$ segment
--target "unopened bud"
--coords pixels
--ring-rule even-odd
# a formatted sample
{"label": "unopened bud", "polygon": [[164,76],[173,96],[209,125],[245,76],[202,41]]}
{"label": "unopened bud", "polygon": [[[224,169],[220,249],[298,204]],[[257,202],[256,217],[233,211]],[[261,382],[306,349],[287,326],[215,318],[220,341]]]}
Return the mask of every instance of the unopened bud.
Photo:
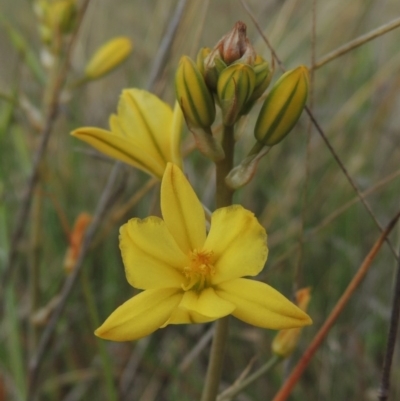
{"label": "unopened bud", "polygon": [[233,125],[239,117],[243,109],[253,92],[255,85],[255,75],[252,67],[245,64],[233,64],[221,72],[218,81],[217,90],[218,98],[222,112],[222,116],[224,125],[229,126]]}
{"label": "unopened bud", "polygon": [[238,21],[230,32],[223,36],[212,50],[202,54],[204,67],[204,71],[201,69],[207,85],[215,93],[217,86],[217,82],[222,71],[231,64],[236,63],[253,65],[256,58],[256,53],[254,49],[246,36],[246,26],[243,22]]}
{"label": "unopened bud", "polygon": [[215,47],[215,49],[218,49],[223,61],[228,65],[240,59],[241,62],[251,65],[253,64],[256,56],[256,54],[254,50],[246,36],[246,32],[247,26],[241,21],[237,21],[233,29],[228,33],[219,41]]}
{"label": "unopened bud", "polygon": [[39,30],[42,41],[46,43],[51,43],[55,35],[70,33],[76,21],[77,13],[76,0],[60,0],[54,1],[38,0],[33,3],[34,11],[39,20]]}
{"label": "unopened bud", "polygon": [[64,260],[64,268],[67,273],[71,273],[73,270],[77,261],[81,248],[86,230],[92,219],[90,215],[86,213],[80,213],[76,220],[72,231],[70,235],[69,242],[69,246],[66,253]]}
{"label": "unopened bud", "polygon": [[196,62],[196,64],[200,72],[203,76],[204,78],[205,72],[205,61],[206,57],[210,54],[211,50],[210,48],[205,47],[200,49],[197,55]]}
{"label": "unopened bud", "polygon": [[257,140],[265,146],[272,146],[280,142],[290,131],[298,120],[304,108],[308,94],[308,69],[304,66],[300,66],[293,70],[286,72],[276,83],[267,97],[260,111],[255,127],[254,133]]}
{"label": "unopened bud", "polygon": [[125,61],[132,51],[132,41],[126,37],[116,37],[103,44],[93,55],[89,61],[85,69],[85,78],[92,80],[100,78],[116,68]]}
{"label": "unopened bud", "polygon": [[[279,331],[272,343],[272,351],[277,355],[285,358],[291,355],[295,349],[298,343],[302,328],[295,328],[293,329],[288,329]],[[305,312],[307,311],[308,305],[311,297],[310,293],[311,289],[308,287],[297,291],[296,296],[296,303],[299,308]]]}
{"label": "unopened bud", "polygon": [[255,61],[253,68],[256,77],[254,90],[246,105],[246,110],[243,110],[242,114],[247,114],[251,109],[258,98],[262,95],[269,85],[273,75],[273,71],[269,68],[269,63],[260,56],[258,55]]}
{"label": "unopened bud", "polygon": [[181,58],[176,74],[175,81],[176,96],[188,126],[190,130],[198,128],[209,129],[215,118],[215,107],[214,100],[209,90],[206,85],[203,77],[195,63],[189,57],[185,56]]}

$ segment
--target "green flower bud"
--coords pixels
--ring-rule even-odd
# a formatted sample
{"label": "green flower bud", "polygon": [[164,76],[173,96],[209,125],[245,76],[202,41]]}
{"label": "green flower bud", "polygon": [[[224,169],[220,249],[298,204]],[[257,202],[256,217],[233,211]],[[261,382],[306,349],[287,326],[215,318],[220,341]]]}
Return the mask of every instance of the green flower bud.
{"label": "green flower bud", "polygon": [[215,118],[215,106],[213,97],[207,87],[203,77],[195,63],[189,57],[185,56],[181,58],[176,74],[175,83],[176,95],[188,126],[190,130],[198,128],[209,129]]}
{"label": "green flower bud", "polygon": [[287,72],[278,80],[267,97],[260,111],[255,127],[254,133],[257,140],[265,146],[272,146],[280,142],[290,131],[298,120],[302,112],[306,102],[308,94],[308,69],[304,66],[300,66],[295,69]]}
{"label": "green flower bud", "polygon": [[256,78],[252,67],[246,64],[232,64],[232,65],[223,70],[218,79],[217,91],[218,99],[222,112],[222,116],[224,125],[229,126],[233,125],[239,117],[243,109],[253,92],[255,85]]}
{"label": "green flower bud", "polygon": [[252,96],[250,97],[249,102],[252,102],[258,99],[262,95],[269,85],[271,81],[273,75],[273,71],[269,68],[269,63],[260,56],[257,57],[255,64],[253,68],[256,76],[255,87]]}
{"label": "green flower bud", "polygon": [[216,92],[217,88],[218,78],[221,73],[227,66],[220,56],[218,50],[214,50],[208,54],[208,55],[204,60],[204,67],[203,74],[205,81],[207,85],[211,91]]}
{"label": "green flower bud", "polygon": [[210,48],[206,47],[200,49],[197,55],[196,62],[196,64],[200,72],[203,76],[204,78],[205,72],[205,61],[206,57],[210,54],[211,50]]}

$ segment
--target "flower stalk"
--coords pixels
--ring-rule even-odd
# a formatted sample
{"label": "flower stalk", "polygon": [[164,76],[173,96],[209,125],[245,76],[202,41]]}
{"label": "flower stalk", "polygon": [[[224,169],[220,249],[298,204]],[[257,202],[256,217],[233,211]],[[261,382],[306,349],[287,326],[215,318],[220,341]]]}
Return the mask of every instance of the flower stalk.
{"label": "flower stalk", "polygon": [[[228,334],[229,316],[218,320],[215,324],[215,331],[210,353],[210,358],[201,401],[214,401],[217,395],[221,376]],[[225,183],[225,178],[233,166],[233,161],[235,141],[234,136],[234,126],[224,126],[222,145],[225,155],[224,159],[216,164],[216,207],[218,208],[231,205],[233,196],[234,190]]]}

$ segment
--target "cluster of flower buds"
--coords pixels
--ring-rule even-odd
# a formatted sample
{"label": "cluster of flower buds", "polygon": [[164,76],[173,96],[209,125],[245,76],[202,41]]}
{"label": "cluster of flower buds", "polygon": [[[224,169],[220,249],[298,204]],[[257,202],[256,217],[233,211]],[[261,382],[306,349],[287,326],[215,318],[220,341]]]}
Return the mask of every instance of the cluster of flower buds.
{"label": "cluster of flower buds", "polygon": [[186,56],[181,59],[176,75],[176,94],[189,128],[195,135],[198,146],[203,153],[215,160],[222,158],[223,154],[218,144],[212,139],[211,126],[215,118],[215,101],[221,107],[223,124],[228,127],[234,125],[242,115],[248,113],[255,102],[267,88],[272,76],[272,72],[267,61],[257,54],[246,36],[246,25],[239,21],[235,25],[232,31],[223,37],[212,50],[208,48],[202,48],[198,53],[196,63]]}
{"label": "cluster of flower buds", "polygon": [[[223,37],[212,50],[208,48],[203,48],[198,52],[196,65],[192,62],[191,73],[184,76],[181,66],[177,70],[177,90],[178,100],[185,102],[187,93],[193,91],[190,82],[196,74],[196,79],[202,89],[199,97],[194,97],[193,108],[197,108],[197,103],[208,103],[207,111],[215,107],[210,94],[214,95],[217,103],[221,107],[224,125],[229,126],[233,125],[241,115],[246,114],[254,103],[266,89],[272,77],[272,72],[267,61],[257,54],[246,35],[246,25],[240,21],[235,24],[233,30]],[[182,83],[186,84],[187,90],[184,92]]]}
{"label": "cluster of flower buds", "polygon": [[[198,53],[196,63],[186,56],[181,59],[176,75],[176,95],[189,129],[193,132],[199,149],[208,157],[216,161],[224,157],[220,144],[213,138],[211,129],[216,113],[216,104],[221,108],[222,122],[225,127],[231,127],[244,115],[248,113],[270,84],[273,72],[268,62],[257,54],[246,35],[246,25],[240,21],[235,24],[234,28],[219,41],[213,49],[203,47]],[[232,170],[227,182],[233,188],[237,188],[247,183],[254,174],[258,161],[266,152],[265,147],[272,147],[281,141],[291,130],[298,120],[304,108],[308,94],[309,81],[307,67],[300,66],[283,74],[270,91],[261,107],[255,127],[254,134],[257,141],[250,153],[236,169]]]}
{"label": "cluster of flower buds", "polygon": [[229,126],[233,125],[243,115],[249,112],[257,99],[261,96],[268,86],[272,77],[272,72],[267,61],[257,54],[246,35],[246,25],[239,20],[235,25],[232,31],[223,37],[212,50],[207,48],[201,49],[197,57],[197,66],[202,73],[205,81],[211,92],[215,94],[217,102],[221,108],[223,121],[224,125]]}

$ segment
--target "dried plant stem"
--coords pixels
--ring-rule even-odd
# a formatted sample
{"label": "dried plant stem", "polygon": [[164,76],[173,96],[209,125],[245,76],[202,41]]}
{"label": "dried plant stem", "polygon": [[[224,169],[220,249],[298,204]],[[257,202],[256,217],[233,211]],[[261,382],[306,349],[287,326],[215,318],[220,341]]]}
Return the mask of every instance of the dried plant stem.
{"label": "dried plant stem", "polygon": [[378,239],[362,263],[357,272],[338,301],[323,325],[317,333],[309,346],[287,379],[282,387],[273,399],[273,401],[283,401],[287,399],[295,385],[308,365],[313,356],[329,332],[331,328],[347,304],[351,297],[362,281],[386,238],[394,227],[400,217],[400,212],[398,212],[394,218],[390,222]]}
{"label": "dried plant stem", "polygon": [[[321,137],[337,163],[341,169],[348,181],[359,198],[361,202],[373,220],[375,224],[383,234],[384,228],[377,219],[371,208],[360,190],[348,172],[346,168],[336,152],[329,141],[321,127],[317,121],[308,107],[305,107],[305,110],[310,118]],[[384,238],[396,259],[399,258],[391,242],[387,236]]]}
{"label": "dried plant stem", "polygon": [[397,267],[396,280],[393,292],[394,293],[393,298],[391,316],[385,356],[382,371],[381,383],[380,385],[378,399],[380,401],[385,401],[389,398],[390,382],[390,377],[392,361],[395,347],[399,321],[400,309],[400,260]]}
{"label": "dried plant stem", "polygon": [[217,397],[217,401],[226,401],[230,400],[255,381],[268,372],[273,369],[276,365],[280,363],[283,359],[276,355],[272,356],[266,363],[253,373],[246,378],[242,380],[235,383],[231,386],[225,390]]}
{"label": "dried plant stem", "polygon": [[378,28],[373,30],[368,33],[361,36],[343,45],[324,56],[319,59],[319,60],[312,64],[312,69],[317,69],[321,67],[331,61],[356,48],[384,34],[389,32],[394,29],[400,26],[400,18],[397,18],[387,23]]}
{"label": "dried plant stem", "polygon": [[59,111],[59,101],[69,68],[69,62],[73,47],[82,21],[90,0],[85,0],[81,6],[77,20],[76,26],[67,45],[65,57],[58,73],[49,98],[49,102],[44,124],[40,136],[41,137],[39,145],[34,156],[33,165],[32,170],[28,178],[18,215],[14,226],[15,228],[12,236],[7,264],[2,277],[2,285],[4,286],[10,276],[16,257],[18,244],[24,233],[32,200],[33,193],[38,181],[40,168],[42,160],[45,154],[52,130]]}
{"label": "dried plant stem", "polygon": [[[221,376],[224,357],[228,333],[228,328],[229,318],[228,316],[218,320],[215,324],[215,331],[210,353],[210,358],[206,376],[205,384],[203,390],[201,401],[215,401],[218,391]],[[233,127],[224,127],[222,141],[222,145],[226,158],[216,164],[216,207],[219,208],[232,205],[233,190],[225,184],[225,178],[233,166],[233,161],[235,140]]]}
{"label": "dried plant stem", "polygon": [[[40,186],[38,186],[33,194],[34,199],[33,203],[32,224],[30,232],[30,245],[29,268],[29,296],[30,300],[29,311],[31,318],[38,307],[40,300],[40,273],[39,269],[40,263],[41,238],[42,238],[41,232],[42,224],[41,218],[42,204],[42,195]],[[38,335],[38,330],[36,325],[31,322],[29,326],[29,355],[31,356],[34,354],[36,347]]]}

